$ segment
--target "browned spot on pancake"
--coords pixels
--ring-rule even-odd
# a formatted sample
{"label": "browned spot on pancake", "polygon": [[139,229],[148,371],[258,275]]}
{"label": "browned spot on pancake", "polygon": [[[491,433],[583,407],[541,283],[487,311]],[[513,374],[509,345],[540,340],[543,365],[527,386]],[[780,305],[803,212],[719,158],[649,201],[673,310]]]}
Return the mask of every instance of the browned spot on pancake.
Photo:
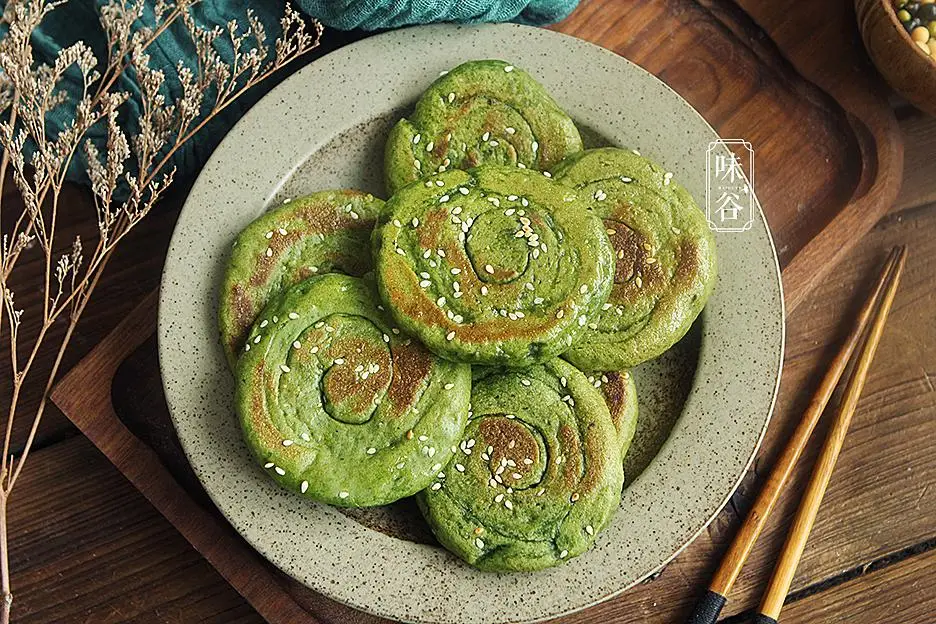
{"label": "browned spot on pancake", "polygon": [[402,415],[415,401],[418,393],[431,371],[432,365],[432,356],[426,349],[414,341],[407,344],[400,342],[391,344],[393,374],[392,379],[388,392],[388,397],[396,411],[393,415]]}
{"label": "browned spot on pancake", "polygon": [[427,249],[431,251],[432,257],[436,257],[436,251],[440,246],[443,232],[447,229],[447,225],[449,218],[449,211],[445,208],[437,208],[426,211],[421,218],[421,226],[417,231],[417,238],[420,249],[413,252],[419,253]]}
{"label": "browned spot on pancake", "polygon": [[626,410],[628,396],[626,391],[627,385],[623,376],[617,372],[608,372],[604,374],[607,380],[602,382],[601,389],[610,412],[611,416],[616,428],[620,426],[620,418]]}
{"label": "browned spot on pancake", "polygon": [[[493,450],[490,461],[493,466],[500,465],[502,459],[513,460],[516,466],[510,468],[510,472],[517,472],[525,477],[537,465],[539,458],[539,447],[528,428],[515,419],[507,419],[503,414],[488,414],[480,421],[479,430],[482,439],[479,443],[481,447],[492,446]],[[533,460],[532,464],[523,463],[526,458]]]}
{"label": "browned spot on pancake", "polygon": [[275,375],[264,370],[267,364],[265,358],[261,358],[255,365],[250,377],[250,412],[248,416],[251,423],[259,446],[275,452],[278,456],[293,460],[298,453],[298,449],[281,446],[285,436],[273,425],[268,412],[276,407],[268,406],[267,401],[275,398],[278,394],[275,385]]}
{"label": "browned spot on pancake", "polygon": [[[383,344],[375,345],[367,341],[342,335],[340,340],[334,341],[324,353],[328,359],[343,358],[345,363],[338,365],[332,365],[324,382],[324,390],[332,404],[341,404],[350,403],[351,409],[356,412],[365,412],[370,410],[376,397],[383,392],[390,380],[391,372],[391,359],[388,351]],[[375,363],[380,366],[377,372],[369,373],[366,379],[362,379],[359,373],[354,370],[359,364],[369,371],[368,366]]]}
{"label": "browned spot on pancake", "polygon": [[[376,222],[372,219],[354,219],[340,207],[336,207],[330,203],[317,202],[301,207],[291,216],[286,235],[276,235],[268,240],[268,245],[272,252],[271,256],[262,255],[258,260],[256,267],[250,278],[250,285],[255,288],[260,287],[267,283],[283,252],[312,234],[328,235],[338,230],[361,230],[369,232]],[[304,222],[300,227],[295,220],[300,220]]]}
{"label": "browned spot on pancake", "polygon": [[606,460],[607,445],[614,443],[614,439],[601,434],[600,427],[594,423],[590,423],[583,434],[584,456],[587,469],[582,476],[578,487],[582,495],[598,488],[604,483],[607,469]]}
{"label": "browned spot on pancake", "polygon": [[[383,263],[383,274],[391,304],[397,308],[405,315],[425,325],[443,327],[448,331],[455,330],[460,342],[482,344],[494,341],[520,340],[525,339],[536,340],[559,323],[554,314],[549,314],[544,317],[535,317],[531,315],[516,321],[501,317],[484,319],[484,323],[460,325],[447,318],[443,309],[418,286],[419,278],[402,259],[390,258]],[[473,273],[464,271],[459,276],[463,291],[472,292],[480,288],[480,282]]]}
{"label": "browned spot on pancake", "polygon": [[558,438],[563,459],[561,466],[562,475],[561,475],[564,487],[573,490],[577,487],[582,469],[582,463],[583,459],[581,455],[582,451],[579,447],[579,441],[575,431],[567,424],[561,424],[557,433]]}
{"label": "browned spot on pancake", "polygon": [[691,281],[696,279],[701,269],[702,261],[698,243],[694,239],[686,237],[680,240],[679,245],[679,255],[675,272],[675,277],[676,281],[682,283]]}
{"label": "browned spot on pancake", "polygon": [[614,251],[616,263],[615,267],[614,282],[620,284],[628,282],[637,275],[641,275],[640,269],[643,265],[647,254],[644,246],[647,242],[646,238],[622,222],[614,219],[604,219],[603,222]]}
{"label": "browned spot on pancake", "polygon": [[230,293],[230,309],[232,316],[233,332],[229,339],[228,346],[231,351],[236,353],[243,345],[248,335],[250,327],[256,317],[257,311],[255,305],[240,283],[234,285]]}

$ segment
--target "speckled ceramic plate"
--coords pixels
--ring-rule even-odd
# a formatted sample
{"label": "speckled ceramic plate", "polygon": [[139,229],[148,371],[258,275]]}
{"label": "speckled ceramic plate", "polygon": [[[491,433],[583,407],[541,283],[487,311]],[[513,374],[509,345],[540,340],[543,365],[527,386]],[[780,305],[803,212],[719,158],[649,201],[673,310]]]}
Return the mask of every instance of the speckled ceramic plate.
{"label": "speckled ceramic plate", "polygon": [[581,609],[620,592],[658,570],[698,535],[731,495],[754,454],[770,416],[780,375],[784,335],[784,318],[777,260],[764,219],[759,210],[752,230],[717,235],[720,274],[715,292],[692,332],[667,355],[636,370],[642,420],[620,510],[593,550],[561,567],[530,574],[500,575],[476,572],[434,544],[406,504],[351,514],[314,504],[278,487],[249,459],[233,409],[233,381],[219,342],[216,320],[217,295],[228,250],[238,231],[267,207],[304,193],[332,187],[357,187],[383,197],[381,170],[383,141],[388,130],[439,72],[471,59],[498,58],[514,62],[539,79],[581,127],[588,143],[636,147],[674,173],[702,205],[705,186],[705,152],[716,133],[688,104],[659,80],[617,55],[571,37],[517,25],[469,27],[435,26],[395,31],[370,38],[323,57],[285,81],[254,107],[224,140],[198,178],[179,219],[166,262],[159,311],[159,353],[168,404],[183,447],[209,495],[238,531],[269,560],[306,585],[336,600],[382,616],[408,621],[481,623],[533,621]]}

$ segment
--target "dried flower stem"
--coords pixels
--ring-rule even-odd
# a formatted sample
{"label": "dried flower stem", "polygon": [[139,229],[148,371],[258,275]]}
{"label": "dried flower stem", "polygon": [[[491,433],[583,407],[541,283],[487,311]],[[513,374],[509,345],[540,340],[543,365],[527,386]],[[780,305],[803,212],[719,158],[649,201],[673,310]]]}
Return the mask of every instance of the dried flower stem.
{"label": "dried flower stem", "polygon": [[[156,1],[154,23],[148,28],[138,28],[143,18],[143,1],[111,0],[100,9],[100,22],[108,41],[106,66],[100,74],[91,48],[81,41],[60,51],[52,66],[35,62],[30,38],[47,14],[66,0],[9,0],[0,19],[8,28],[0,43],[0,113],[6,112],[6,121],[0,120],[0,216],[6,176],[11,173],[25,205],[0,243],[0,337],[6,329],[12,373],[11,393],[0,465],[0,624],[8,624],[12,605],[8,547],[8,507],[10,494],[29,456],[56,376],[76,327],[117,245],[162,197],[174,178],[173,157],[205,124],[251,88],[318,45],[322,30],[317,22],[310,33],[300,15],[287,5],[271,57],[264,26],[248,8],[244,30],[235,21],[209,30],[195,24],[188,10],[196,0]],[[68,169],[80,147],[84,147],[98,222],[98,235],[87,263],[80,237],[64,250],[55,242],[61,195]],[[44,254],[42,320],[26,351],[21,352],[21,311],[7,283],[21,255],[34,244]],[[196,49],[194,71],[181,62],[174,70],[182,94],[169,96],[164,72],[150,67],[147,49],[171,24],[182,20]],[[17,459],[11,453],[12,435],[22,390],[39,356],[55,354],[38,404],[32,412],[29,433]],[[141,112],[132,136],[121,126],[117,113],[129,95],[116,89],[118,78],[132,68],[140,90]],[[69,104],[60,87],[71,68],[77,68],[83,80],[81,98]],[[73,105],[70,119],[54,137],[47,134],[47,114],[65,104]],[[103,149],[86,139],[89,129],[104,124],[108,138]],[[61,321],[66,329],[57,346],[47,344],[51,328]],[[233,59],[224,60],[215,45],[223,36],[233,51]]]}

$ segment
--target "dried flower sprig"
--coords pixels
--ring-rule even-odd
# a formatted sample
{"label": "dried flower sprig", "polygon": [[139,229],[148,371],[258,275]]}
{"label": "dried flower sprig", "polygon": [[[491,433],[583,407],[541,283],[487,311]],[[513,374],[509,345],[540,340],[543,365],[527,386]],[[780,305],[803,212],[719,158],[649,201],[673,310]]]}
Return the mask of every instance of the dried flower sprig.
{"label": "dried flower sprig", "polygon": [[[0,469],[0,624],[9,623],[12,600],[7,542],[7,509],[10,493],[25,465],[61,361],[75,328],[115,247],[161,198],[174,180],[173,156],[210,120],[233,103],[245,92],[318,45],[323,28],[315,21],[310,27],[289,5],[280,21],[280,34],[269,48],[265,26],[249,9],[243,27],[235,21],[209,30],[197,24],[188,10],[196,0],[160,0],[147,11],[143,0],[112,0],[100,8],[99,21],[107,42],[107,59],[100,64],[89,46],[81,41],[61,50],[52,64],[37,63],[30,38],[45,18],[67,0],[9,0],[0,21],[5,30],[0,43],[0,197],[9,170],[23,200],[23,209],[12,218],[12,229],[0,239],[0,351],[9,350],[12,378]],[[75,162],[84,162],[95,202],[98,233],[89,255],[80,237],[63,245],[55,239],[60,197],[68,172]],[[23,312],[8,285],[21,254],[33,249],[44,254],[42,309],[25,313],[42,315],[35,336],[21,336]],[[192,67],[180,61],[172,77],[180,87],[173,96],[164,72],[151,67],[148,47],[176,22],[184,25],[195,49]],[[12,431],[24,383],[43,383],[44,390],[37,406],[22,416],[32,419],[28,437],[17,458],[10,453]],[[139,113],[132,128],[121,125],[119,113],[130,97],[117,86],[120,78],[132,77],[139,89]],[[29,375],[40,353],[48,351],[54,360],[47,378],[32,380]],[[63,88],[67,75],[80,75],[80,93],[76,99]],[[62,109],[68,110],[68,120],[55,132],[50,132],[49,115],[54,111],[61,116]],[[49,329],[58,322],[66,327],[59,344],[48,344]],[[101,147],[88,138],[90,129],[103,126],[107,142]]]}

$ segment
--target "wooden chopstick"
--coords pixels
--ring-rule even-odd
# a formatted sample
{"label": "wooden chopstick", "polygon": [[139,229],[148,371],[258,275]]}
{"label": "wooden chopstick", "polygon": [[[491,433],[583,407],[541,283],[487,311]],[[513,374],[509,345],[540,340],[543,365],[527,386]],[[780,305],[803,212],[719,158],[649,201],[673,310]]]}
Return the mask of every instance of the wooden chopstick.
{"label": "wooden chopstick", "polygon": [[906,249],[902,246],[898,253],[897,264],[861,351],[857,362],[845,387],[843,398],[834,418],[795,516],[754,620],[754,624],[776,624],[838,457],[865,383],[868,371],[879,344],[885,323],[892,305],[906,259]]}
{"label": "wooden chopstick", "polygon": [[727,600],[727,596],[751,550],[762,530],[770,513],[815,427],[865,330],[880,295],[890,278],[891,273],[897,263],[900,250],[894,247],[890,253],[870,297],[865,302],[859,312],[856,324],[846,338],[839,352],[832,361],[826,374],[760,492],[731,545],[722,560],[705,594],[698,603],[686,624],[714,624]]}

